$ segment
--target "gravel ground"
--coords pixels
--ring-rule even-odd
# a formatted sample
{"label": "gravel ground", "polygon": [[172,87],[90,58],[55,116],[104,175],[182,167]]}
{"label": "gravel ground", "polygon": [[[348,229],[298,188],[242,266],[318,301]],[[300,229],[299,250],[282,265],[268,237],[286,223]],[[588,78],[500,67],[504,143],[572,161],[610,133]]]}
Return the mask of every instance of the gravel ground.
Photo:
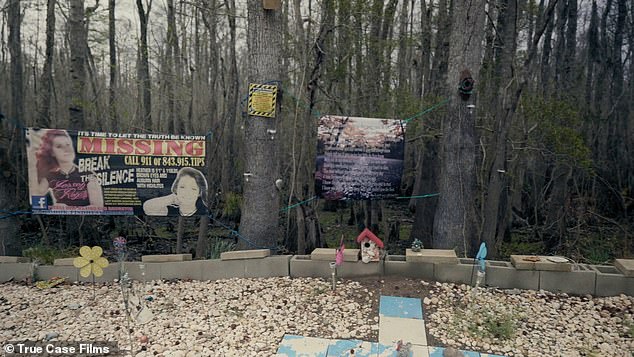
{"label": "gravel ground", "polygon": [[470,287],[463,285],[432,283],[411,279],[374,278],[339,281],[335,293],[330,291],[330,283],[323,279],[281,277],[264,279],[233,279],[205,282],[180,281],[176,282],[160,281],[148,282],[143,289],[153,297],[147,304],[154,313],[154,319],[143,325],[127,322],[121,291],[118,285],[97,285],[95,301],[92,285],[64,285],[44,290],[15,283],[0,284],[0,342],[20,340],[89,341],[117,340],[121,348],[132,349],[136,356],[273,356],[284,333],[327,338],[355,338],[376,342],[378,333],[378,300],[380,295],[423,298],[430,345],[447,346],[517,356],[631,356],[634,349],[634,298],[625,296],[607,298],[573,297],[534,291],[479,289],[475,295]]}

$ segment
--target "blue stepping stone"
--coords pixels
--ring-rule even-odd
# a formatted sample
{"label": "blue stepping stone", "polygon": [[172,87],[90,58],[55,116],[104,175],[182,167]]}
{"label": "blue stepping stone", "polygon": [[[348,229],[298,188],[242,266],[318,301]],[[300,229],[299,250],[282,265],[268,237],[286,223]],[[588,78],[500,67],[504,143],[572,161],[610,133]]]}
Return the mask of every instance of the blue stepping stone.
{"label": "blue stepping stone", "polygon": [[[446,348],[438,347],[429,347],[429,357],[444,357],[443,353],[445,349]],[[468,357],[480,357],[480,353],[479,352],[469,351],[465,351],[461,350],[459,351],[463,353],[463,356]]]}
{"label": "blue stepping stone", "polygon": [[379,343],[377,347],[377,357],[400,357],[404,356],[411,357],[429,357],[428,351],[428,347],[424,346],[412,345],[409,346],[409,353],[405,354],[403,350],[397,351],[395,345],[388,345]]}
{"label": "blue stepping stone", "polygon": [[[377,353],[377,343],[373,342],[368,342],[360,340],[335,340],[329,345],[327,356],[330,357],[350,356],[352,355],[356,357],[375,357]],[[350,353],[354,350],[354,354]]]}
{"label": "blue stepping stone", "polygon": [[285,335],[277,351],[277,356],[298,357],[326,357],[327,351],[331,341],[326,339],[307,337],[292,335]]}
{"label": "blue stepping stone", "polygon": [[423,319],[421,299],[415,298],[411,298],[387,296],[381,296],[380,303],[379,314],[383,316],[404,318]]}

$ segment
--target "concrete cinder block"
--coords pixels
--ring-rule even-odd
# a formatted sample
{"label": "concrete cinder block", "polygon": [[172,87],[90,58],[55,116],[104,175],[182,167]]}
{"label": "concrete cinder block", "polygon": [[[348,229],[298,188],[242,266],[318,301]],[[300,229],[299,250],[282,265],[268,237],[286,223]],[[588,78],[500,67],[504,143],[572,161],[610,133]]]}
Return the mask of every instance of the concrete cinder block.
{"label": "concrete cinder block", "polygon": [[262,259],[252,260],[244,260],[244,277],[253,278],[257,277],[259,278],[274,277],[289,276],[290,272],[290,263],[291,255],[282,255],[278,256],[273,256]]}
{"label": "concrete cinder block", "polygon": [[477,273],[477,268],[475,264],[466,264],[462,263],[456,264],[434,264],[434,280],[441,282],[475,285]]}
{"label": "concrete cinder block", "polygon": [[167,262],[158,264],[160,268],[160,278],[165,280],[172,279],[179,279],[184,280],[188,279],[195,280],[202,280],[202,261],[183,261],[181,262]]}
{"label": "concrete cinder block", "polygon": [[313,251],[310,255],[310,259],[313,261],[335,261],[336,252],[336,248],[317,248],[313,250]]}
{"label": "concrete cinder block", "polygon": [[33,264],[29,263],[3,263],[0,269],[0,282],[6,282],[12,279],[14,281],[21,281],[31,277],[33,266]]}
{"label": "concrete cinder block", "polygon": [[623,274],[615,266],[601,266],[589,265],[590,269],[594,270],[596,274],[596,279],[595,296],[614,296],[622,294],[634,296],[634,277],[628,277]]}
{"label": "concrete cinder block", "polygon": [[26,257],[16,256],[0,256],[0,263],[28,263],[30,262],[30,258]]}
{"label": "concrete cinder block", "polygon": [[[336,255],[336,248],[316,248],[310,255],[312,261],[327,261],[331,262],[335,261]],[[344,262],[357,262],[359,259],[359,255],[360,249],[345,248],[344,253]]]}
{"label": "concrete cinder block", "polygon": [[[303,256],[293,256],[290,262],[290,273],[291,277],[322,277],[327,278],[331,277],[330,261],[321,260],[315,261],[311,260],[309,256],[305,255]],[[383,266],[383,261],[366,263],[360,261],[354,262],[345,262],[337,268],[337,277],[345,278],[369,276],[381,275],[384,273]]]}
{"label": "concrete cinder block", "polygon": [[72,266],[50,266],[42,265],[36,267],[36,281],[48,280],[54,277],[61,277],[65,278],[66,282],[72,282],[79,281],[79,269]]}
{"label": "concrete cinder block", "polygon": [[457,255],[453,249],[422,249],[416,253],[410,249],[406,249],[406,261],[409,262],[435,263],[450,264],[458,264],[459,262]]}
{"label": "concrete cinder block", "polygon": [[75,258],[59,258],[54,260],[54,266],[74,266],[73,263],[73,262]]}
{"label": "concrete cinder block", "polygon": [[524,260],[525,258],[532,257],[530,258],[535,257],[540,259],[541,261],[541,258],[537,256],[517,255],[511,255],[510,258],[512,265],[518,270],[535,270],[535,262],[531,260]]}
{"label": "concrete cinder block", "polygon": [[[119,263],[110,263],[107,267],[103,269],[103,275],[100,277],[95,277],[95,282],[99,283],[110,282],[114,280],[119,278]],[[78,273],[77,275],[78,281],[87,282],[92,282],[92,275],[84,278]],[[79,272],[79,268],[75,268]]]}
{"label": "concrete cinder block", "polygon": [[[128,274],[129,279],[140,281],[145,281],[158,280],[161,278],[160,273],[160,264],[156,263],[130,262],[124,262],[125,270]],[[141,265],[144,269],[145,275],[142,275]]]}
{"label": "concrete cinder block", "polygon": [[[557,257],[541,256],[517,255],[511,255],[511,261],[515,268],[519,270],[529,270],[552,271],[569,272],[573,271],[573,265],[570,261],[566,262],[554,262],[547,259],[550,258],[555,258]],[[533,261],[532,262],[533,258],[538,258],[538,261]]]}
{"label": "concrete cinder block", "polygon": [[504,289],[511,289],[513,288],[529,290],[539,290],[539,281],[540,275],[539,271],[533,270],[517,270],[510,262],[496,261],[486,261],[486,286],[497,287]]}
{"label": "concrete cinder block", "polygon": [[572,272],[546,271],[540,271],[540,282],[539,289],[550,291],[556,293],[565,293],[577,295],[595,294],[596,278],[596,272],[585,265],[581,264],[576,264]]}
{"label": "concrete cinder block", "polygon": [[359,259],[360,249],[345,248],[344,253],[344,262],[355,262],[359,261]]}
{"label": "concrete cinder block", "polygon": [[634,277],[634,259],[615,259],[615,266],[624,276],[629,277]]}
{"label": "concrete cinder block", "polygon": [[290,277],[330,277],[331,271],[328,261],[315,261],[311,260],[311,256],[307,255],[296,255],[291,258],[290,265]]}
{"label": "concrete cinder block", "polygon": [[405,255],[387,255],[384,264],[384,275],[393,275],[414,278],[418,278],[426,280],[434,280],[434,264],[430,263],[411,262],[407,262]]}
{"label": "concrete cinder block", "polygon": [[271,255],[270,249],[259,249],[255,250],[246,250],[234,251],[222,252],[220,256],[220,260],[226,260],[249,259],[257,259],[267,257]]}
{"label": "concrete cinder block", "polygon": [[142,256],[142,262],[147,263],[154,263],[171,262],[188,261],[192,261],[192,254],[166,254],[162,255],[146,255]]}
{"label": "concrete cinder block", "polygon": [[234,278],[240,278],[244,277],[245,265],[245,260],[231,260],[223,261],[219,259],[213,259],[211,260],[203,260],[201,268],[202,280],[214,280]]}
{"label": "concrete cinder block", "polygon": [[[337,277],[345,278],[360,277],[383,275],[384,273],[384,263],[381,259],[381,261],[375,262],[363,263],[362,261],[352,262],[345,262],[341,265],[336,268]],[[330,277],[330,271],[328,275]]]}

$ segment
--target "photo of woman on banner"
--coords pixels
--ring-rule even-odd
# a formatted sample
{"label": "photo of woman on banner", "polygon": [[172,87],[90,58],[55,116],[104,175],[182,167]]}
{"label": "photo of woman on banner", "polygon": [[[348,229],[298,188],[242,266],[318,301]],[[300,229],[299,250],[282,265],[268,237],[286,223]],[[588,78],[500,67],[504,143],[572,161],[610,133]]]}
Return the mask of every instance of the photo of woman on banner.
{"label": "photo of woman on banner", "polygon": [[66,130],[54,129],[27,129],[26,133],[29,177],[29,185],[31,196],[51,197],[53,205],[78,206],[87,206],[104,207],[102,188],[98,179],[94,173],[88,176],[79,172],[79,167],[75,164],[76,152],[71,138]]}
{"label": "photo of woman on banner", "polygon": [[184,167],[179,170],[171,188],[172,193],[166,196],[154,198],[144,201],[143,208],[145,214],[151,216],[186,216],[203,215],[207,214],[207,208],[205,202],[208,188],[206,179],[202,173],[198,170],[190,167]]}

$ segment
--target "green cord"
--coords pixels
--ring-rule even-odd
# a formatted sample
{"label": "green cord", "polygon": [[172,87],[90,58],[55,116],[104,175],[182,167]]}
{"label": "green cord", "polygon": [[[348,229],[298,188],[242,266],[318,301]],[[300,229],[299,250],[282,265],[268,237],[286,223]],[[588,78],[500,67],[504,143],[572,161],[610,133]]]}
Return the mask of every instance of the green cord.
{"label": "green cord", "polygon": [[441,194],[439,193],[434,193],[432,194],[428,194],[417,196],[405,196],[397,197],[397,199],[402,199],[419,198],[425,198],[429,197],[438,196]]}
{"label": "green cord", "polygon": [[403,120],[405,124],[412,120],[427,113],[432,111],[449,102],[449,98],[448,98],[444,100],[427,109],[424,110],[408,118]]}

